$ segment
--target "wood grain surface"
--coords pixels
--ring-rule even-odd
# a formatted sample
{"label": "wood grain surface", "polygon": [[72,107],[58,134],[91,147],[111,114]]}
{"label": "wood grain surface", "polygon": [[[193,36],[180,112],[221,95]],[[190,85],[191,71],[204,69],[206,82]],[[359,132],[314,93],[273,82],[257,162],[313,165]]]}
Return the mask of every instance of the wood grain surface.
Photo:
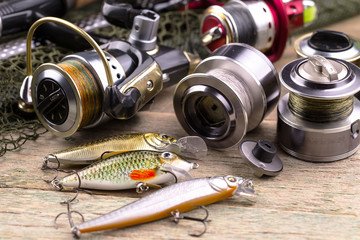
{"label": "wood grain surface", "polygon": [[[208,226],[208,231],[201,239],[360,239],[360,154],[358,153],[344,160],[332,163],[309,163],[292,158],[279,149],[279,155],[284,165],[284,170],[278,177],[256,179],[241,159],[236,146],[225,151],[210,150],[207,157],[198,161],[200,168],[192,171],[193,177],[200,177],[231,174],[253,179],[258,196],[257,202],[252,205],[243,204],[241,199],[228,199],[208,206],[211,221]],[[58,229],[54,228],[54,218],[58,214],[67,210],[60,202],[71,198],[75,193],[56,191],[42,180],[52,178],[53,173],[40,170],[42,159],[47,154],[79,144],[116,134],[136,132],[159,132],[178,137],[186,135],[173,113],[172,102],[173,87],[161,93],[147,110],[139,112],[134,118],[126,121],[112,120],[96,128],[83,130],[77,133],[69,139],[61,139],[47,132],[35,141],[28,141],[19,151],[6,153],[0,160],[0,239],[72,239],[67,217],[61,216],[58,220]],[[195,222],[183,221],[176,225],[170,218],[158,221],[127,228],[95,233],[83,234],[82,239],[191,239],[188,233],[201,231],[202,225]],[[142,197],[131,190],[127,191],[94,191],[92,195],[81,193],[72,208],[84,214],[86,220],[102,215]],[[257,140],[263,138],[273,141],[277,146],[276,131],[276,111],[273,111],[258,128],[246,135],[245,139]],[[346,32],[360,40],[360,16],[330,26],[326,28]],[[283,57],[275,65],[278,70],[296,57],[291,44],[296,36],[290,40]],[[201,211],[193,211],[189,215],[201,215]],[[75,216],[74,222],[79,223],[81,219]]]}

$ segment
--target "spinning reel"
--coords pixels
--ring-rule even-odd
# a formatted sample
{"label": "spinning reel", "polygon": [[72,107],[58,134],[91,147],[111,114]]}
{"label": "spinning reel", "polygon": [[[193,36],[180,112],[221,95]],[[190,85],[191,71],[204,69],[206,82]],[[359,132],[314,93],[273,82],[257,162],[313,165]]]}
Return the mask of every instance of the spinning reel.
{"label": "spinning reel", "polygon": [[[99,46],[86,32],[74,25],[64,20],[51,17],[42,18],[33,24],[29,31],[27,41],[27,76],[24,81],[21,89],[19,106],[22,110],[30,112],[34,110],[43,125],[51,132],[58,136],[67,137],[75,133],[79,128],[96,126],[107,116],[117,119],[127,119],[131,117],[162,90],[164,81],[171,84],[188,74],[192,64],[196,64],[198,60],[187,53],[174,49],[155,45],[159,15],[149,10],[143,10],[134,15],[129,14],[130,17],[134,17],[132,31],[127,41],[115,41]],[[31,58],[31,39],[37,27],[47,22],[58,23],[73,30],[85,38],[95,50],[76,53],[66,56],[59,64],[44,63],[32,73]],[[105,3],[103,11],[106,18],[115,21],[109,13]],[[127,8],[128,13],[132,13],[131,5],[116,4],[113,6]]]}

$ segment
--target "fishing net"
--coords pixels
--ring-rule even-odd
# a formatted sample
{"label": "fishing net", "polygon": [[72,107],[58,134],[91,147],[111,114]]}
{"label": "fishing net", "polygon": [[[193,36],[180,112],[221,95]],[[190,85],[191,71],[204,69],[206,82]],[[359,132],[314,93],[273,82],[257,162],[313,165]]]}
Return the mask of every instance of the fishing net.
{"label": "fishing net", "polygon": [[[11,151],[19,148],[28,140],[33,140],[46,131],[41,125],[34,115],[28,115],[24,114],[18,110],[17,105],[19,90],[22,82],[25,76],[25,54],[20,54],[1,61],[0,62],[0,156],[4,155],[7,151]],[[201,44],[199,29],[202,14],[202,10],[196,11],[189,10],[187,17],[184,11],[169,12],[162,14],[158,34],[158,42],[163,45],[199,54],[203,58],[207,56],[208,52]],[[360,13],[360,0],[350,0],[346,1],[338,0],[317,0],[316,2],[319,9],[319,15],[317,20],[309,29],[300,30],[303,32],[329,24],[354,15]],[[63,57],[72,52],[63,48],[42,46],[33,49],[33,69],[45,62],[57,63]],[[80,10],[69,12],[65,18],[71,21],[75,21],[92,14],[98,14],[101,5],[97,3]],[[130,31],[113,26],[109,26],[98,30],[97,33],[109,36],[115,36],[119,38],[126,38]],[[26,32],[1,39],[0,44],[12,39],[26,36]],[[188,24],[185,22],[188,18]]]}

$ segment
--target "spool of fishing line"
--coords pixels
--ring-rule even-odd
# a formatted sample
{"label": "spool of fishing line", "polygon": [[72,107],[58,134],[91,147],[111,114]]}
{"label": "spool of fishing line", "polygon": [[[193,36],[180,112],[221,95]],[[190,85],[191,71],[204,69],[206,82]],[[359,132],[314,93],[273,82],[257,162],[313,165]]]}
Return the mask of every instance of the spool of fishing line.
{"label": "spool of fishing line", "polygon": [[[96,52],[92,51],[88,51],[67,56],[59,64],[46,63],[37,68],[33,76],[33,96],[36,106],[35,110],[44,126],[57,135],[65,137],[73,134],[80,128],[87,126],[90,127],[99,123],[104,116],[103,107],[103,101],[106,87],[108,87],[107,79],[101,62]],[[111,67],[112,78],[118,83],[124,81],[127,73],[131,73],[136,67],[135,61],[128,55],[121,51],[112,49],[105,53],[106,58]],[[123,60],[127,57],[126,62],[132,63],[124,68],[116,58]]]}
{"label": "spool of fishing line", "polygon": [[348,157],[356,152],[360,144],[359,131],[360,102],[354,96],[360,89],[360,70],[357,66],[342,60],[322,57],[317,54],[306,59],[299,59],[290,63],[283,68],[280,73],[280,79],[282,83],[289,91],[280,101],[278,107],[278,128],[277,128],[279,144],[289,154],[300,159],[317,162],[329,162],[339,160]]}
{"label": "spool of fishing line", "polygon": [[222,46],[218,49],[209,57],[200,62],[192,74],[182,79],[176,88],[173,102],[176,116],[183,127],[190,135],[197,135],[203,138],[208,145],[215,148],[227,148],[239,143],[246,133],[259,125],[264,118],[276,105],[280,96],[280,83],[278,79],[278,75],[273,65],[264,54],[249,45],[238,43],[234,43]]}

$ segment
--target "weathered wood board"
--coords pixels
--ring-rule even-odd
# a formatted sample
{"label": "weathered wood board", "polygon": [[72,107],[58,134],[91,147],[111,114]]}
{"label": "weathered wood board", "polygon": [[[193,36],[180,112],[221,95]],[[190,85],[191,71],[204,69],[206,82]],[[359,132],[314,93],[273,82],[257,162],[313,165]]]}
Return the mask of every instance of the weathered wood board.
{"label": "weathered wood board", "polygon": [[[256,178],[241,160],[237,147],[222,151],[210,150],[207,157],[198,161],[200,168],[192,172],[194,177],[200,177],[229,174],[252,178],[258,195],[258,201],[252,205],[244,205],[236,199],[229,199],[209,206],[211,221],[208,226],[208,230],[202,239],[360,239],[360,153],[342,161],[318,164],[296,160],[279,149],[279,155],[284,164],[284,170],[279,176],[272,178]],[[163,91],[149,110],[140,112],[132,119],[125,121],[111,121],[95,129],[82,130],[67,140],[59,138],[47,133],[36,140],[27,142],[19,151],[6,153],[0,160],[0,239],[71,239],[70,227],[65,216],[58,218],[58,229],[54,228],[53,222],[56,215],[67,210],[65,206],[59,203],[72,197],[73,193],[56,191],[42,180],[52,178],[53,173],[40,170],[42,159],[46,154],[72,146],[115,134],[135,132],[161,132],[177,137],[187,135],[175,118],[172,107],[172,93],[174,88]],[[142,225],[98,233],[84,234],[82,239],[190,239],[189,232],[201,231],[202,224],[184,221],[176,225],[170,218]],[[90,219],[120,207],[141,197],[133,191],[110,192],[94,191],[93,195],[81,193],[72,208],[84,214],[85,219]],[[276,143],[276,110],[263,121],[260,127],[248,134],[245,138],[255,140],[266,138]],[[331,29],[347,32],[360,40],[360,16],[327,27]],[[282,59],[274,64],[278,70],[296,57],[292,45],[289,44]],[[74,222],[79,222],[80,218],[75,218]],[[200,212],[188,214],[202,214]]]}

